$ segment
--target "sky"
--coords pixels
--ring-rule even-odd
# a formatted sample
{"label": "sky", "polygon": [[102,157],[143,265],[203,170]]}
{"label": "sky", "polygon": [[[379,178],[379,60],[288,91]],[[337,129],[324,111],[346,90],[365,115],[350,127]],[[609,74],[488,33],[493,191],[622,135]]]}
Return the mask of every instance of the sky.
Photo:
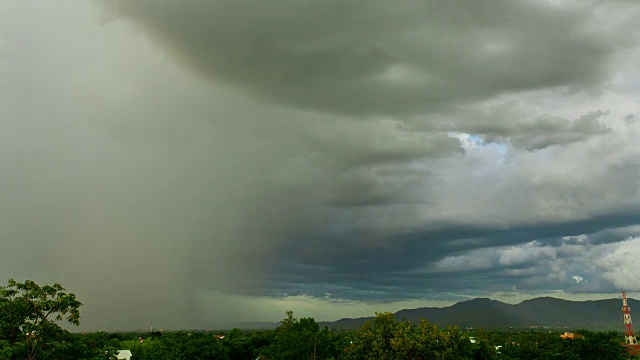
{"label": "sky", "polygon": [[640,2],[619,0],[485,0],[317,1],[313,0],[63,1],[0,0],[0,279],[32,279],[40,283],[59,282],[83,302],[81,330],[171,329],[206,328],[222,322],[277,321],[290,309],[298,316],[329,320],[425,306],[445,306],[480,296],[512,303],[543,295],[575,300],[613,298],[625,289],[633,297],[640,295],[640,95]]}

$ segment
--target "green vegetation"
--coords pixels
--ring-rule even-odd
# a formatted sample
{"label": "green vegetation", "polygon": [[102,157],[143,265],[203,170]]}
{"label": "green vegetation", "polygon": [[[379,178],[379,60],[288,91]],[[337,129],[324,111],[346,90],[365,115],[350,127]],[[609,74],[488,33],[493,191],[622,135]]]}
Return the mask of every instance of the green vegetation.
{"label": "green vegetation", "polygon": [[131,350],[134,360],[201,360],[209,359],[232,360],[256,359],[271,360],[314,360],[321,359],[370,360],[438,359],[445,360],[523,360],[527,359],[600,360],[630,359],[629,355],[621,345],[623,337],[615,332],[592,332],[584,330],[575,331],[576,339],[562,339],[559,332],[527,331],[461,331],[456,327],[439,328],[425,320],[415,324],[408,321],[399,321],[390,313],[380,313],[356,331],[340,331],[320,328],[313,318],[296,319],[290,310],[276,329],[263,331],[245,331],[238,329],[220,332],[180,332],[112,333],[101,332],[86,334],[70,333],[59,326],[57,322],[64,321],[79,325],[81,303],[58,284],[39,286],[32,281],[21,283],[10,280],[8,286],[0,288],[0,360],[35,359],[76,360],[112,360],[119,349]]}
{"label": "green vegetation", "polygon": [[72,356],[52,358],[59,359],[97,359],[100,353],[110,349],[130,349],[134,360],[166,359],[171,360],[203,360],[207,359],[236,360],[252,359],[273,360],[286,359],[290,360],[335,359],[353,360],[388,359],[497,360],[561,359],[576,360],[580,359],[591,360],[628,359],[628,355],[621,345],[622,336],[614,332],[599,332],[577,331],[583,337],[575,339],[560,339],[560,332],[491,332],[479,330],[471,333],[463,332],[454,327],[440,329],[424,320],[419,324],[414,325],[405,321],[397,322],[391,313],[382,313],[356,331],[338,331],[320,328],[312,318],[295,319],[290,311],[277,329],[263,331],[235,330],[215,332],[182,332],[110,333],[73,334],[74,343],[97,350],[92,357]]}
{"label": "green vegetation", "polygon": [[76,299],[74,294],[64,292],[64,288],[59,284],[40,286],[29,280],[22,283],[10,279],[7,286],[0,287],[0,359],[36,359],[53,352],[58,348],[65,347],[57,342],[61,340],[64,341],[67,332],[56,323],[63,320],[75,325],[79,325],[79,308],[82,304]]}

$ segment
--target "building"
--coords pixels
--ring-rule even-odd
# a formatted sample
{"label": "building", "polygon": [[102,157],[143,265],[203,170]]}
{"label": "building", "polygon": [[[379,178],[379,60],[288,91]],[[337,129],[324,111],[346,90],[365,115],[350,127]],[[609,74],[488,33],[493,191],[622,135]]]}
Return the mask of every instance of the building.
{"label": "building", "polygon": [[117,359],[121,360],[130,360],[132,356],[132,354],[130,350],[118,350],[117,354],[116,355]]}
{"label": "building", "polygon": [[564,339],[573,339],[575,338],[575,334],[571,332],[565,332],[565,333],[560,335],[561,338]]}

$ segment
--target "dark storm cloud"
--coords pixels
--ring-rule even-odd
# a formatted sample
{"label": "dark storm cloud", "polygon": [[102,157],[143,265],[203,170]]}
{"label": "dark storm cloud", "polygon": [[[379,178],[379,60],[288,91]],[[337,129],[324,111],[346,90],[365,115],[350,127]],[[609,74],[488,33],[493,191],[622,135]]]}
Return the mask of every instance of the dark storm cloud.
{"label": "dark storm cloud", "polygon": [[[228,241],[240,241],[231,256],[226,268],[208,265],[206,257],[221,247],[216,241],[195,241],[194,270],[200,286],[253,295],[310,294],[321,297],[324,291],[346,299],[399,299],[426,296],[431,291],[457,291],[481,284],[486,291],[511,289],[515,280],[528,289],[558,286],[554,276],[543,277],[545,267],[535,267],[536,259],[496,265],[498,269],[484,268],[471,276],[463,269],[434,275],[421,272],[448,258],[498,247],[521,247],[534,241],[542,260],[550,253],[538,248],[561,242],[562,237],[606,232],[608,228],[630,227],[638,221],[633,205],[618,206],[613,203],[638,187],[631,180],[638,170],[635,161],[608,162],[584,172],[578,165],[590,163],[578,148],[563,149],[564,145],[585,143],[607,153],[611,131],[607,111],[587,109],[568,118],[540,108],[523,116],[526,100],[493,106],[480,103],[508,94],[554,91],[563,97],[584,90],[596,94],[615,73],[616,55],[636,40],[628,35],[630,21],[625,19],[601,27],[602,13],[589,6],[576,7],[538,2],[512,2],[414,1],[357,3],[353,2],[186,2],[104,2],[111,15],[131,22],[178,63],[195,74],[266,102],[305,111],[283,115],[286,119],[274,126],[274,134],[290,125],[297,128],[286,137],[272,136],[291,152],[276,161],[266,177],[256,178],[254,190],[236,215],[243,219]],[[496,143],[498,148],[468,149],[455,133],[483,136],[485,145]],[[260,266],[232,264],[259,258]],[[628,175],[619,177],[602,174],[602,168]],[[221,270],[234,276],[219,281],[215,275]],[[558,158],[546,164],[545,156]],[[510,151],[524,149],[525,155]],[[496,163],[491,157],[503,157]]]}
{"label": "dark storm cloud", "polygon": [[[321,234],[302,242],[292,241],[280,257],[276,268],[277,280],[270,288],[276,293],[297,291],[301,293],[319,296],[328,288],[334,297],[358,300],[365,300],[374,296],[387,300],[427,297],[433,291],[452,293],[475,288],[496,291],[510,290],[515,283],[522,289],[542,290],[549,285],[549,281],[543,281],[548,271],[546,260],[550,258],[568,262],[584,253],[574,254],[566,246],[591,247],[640,236],[640,208],[628,208],[578,221],[540,224],[501,229],[494,227],[444,224],[439,229],[391,236],[390,247],[363,246],[355,247],[344,246],[346,239],[361,236],[357,234],[343,235],[345,239],[334,239],[331,234]],[[433,264],[457,257],[464,259],[456,263],[449,261],[444,270],[432,269]],[[590,291],[611,291],[611,285],[603,282]],[[551,279],[557,286],[571,284],[573,279]],[[520,247],[522,251],[504,254],[510,246]],[[583,264],[574,270],[583,274],[590,273]],[[474,253],[482,254],[474,259]]]}
{"label": "dark storm cloud", "polygon": [[513,102],[485,109],[472,108],[462,112],[453,119],[434,121],[436,128],[481,135],[486,142],[507,141],[514,147],[530,151],[543,149],[556,145],[564,145],[586,140],[592,137],[609,133],[610,129],[598,120],[609,114],[600,110],[591,111],[574,120],[570,120],[560,117],[547,114],[540,115],[530,120],[524,119],[520,113],[523,109],[517,104]]}
{"label": "dark storm cloud", "polygon": [[536,150],[555,145],[572,143],[584,140],[591,136],[605,134],[611,130],[596,120],[604,114],[602,111],[594,111],[582,116],[579,119],[572,123],[564,119],[552,116],[542,116],[535,119],[533,123],[525,127],[523,134],[512,136],[511,140],[514,146],[530,150]]}
{"label": "dark storm cloud", "polygon": [[364,167],[372,165],[395,163],[401,163],[422,158],[431,158],[444,157],[462,152],[459,140],[448,135],[444,132],[420,132],[399,121],[371,120],[366,123],[340,118],[334,126],[326,126],[326,124],[312,125],[307,128],[303,134],[303,138],[310,147],[309,150],[325,157],[328,162],[338,170]]}
{"label": "dark storm cloud", "polygon": [[286,304],[290,296],[305,295],[335,303],[360,299],[369,303],[413,299],[450,300],[519,288],[539,292],[563,289],[579,293],[612,288],[621,282],[613,270],[621,261],[633,273],[627,252],[637,249],[640,165],[639,124],[625,115],[638,113],[634,61],[638,4],[518,1],[373,1],[369,2],[309,1],[106,1],[93,4],[66,2],[47,5],[11,0],[0,0],[0,54],[0,109],[0,240],[0,276],[62,282],[85,302],[88,328],[198,327],[212,320],[229,320],[274,299]]}
{"label": "dark storm cloud", "polygon": [[104,4],[115,16],[130,19],[187,67],[216,81],[226,82],[245,92],[265,100],[307,109],[354,115],[412,115],[459,105],[466,102],[489,98],[500,93],[560,86],[579,89],[596,87],[609,77],[611,56],[626,42],[620,35],[622,24],[606,29],[594,25],[597,21],[588,9],[562,8],[539,2],[493,0],[480,3],[465,1],[375,1],[366,3],[334,1],[272,1],[267,4],[260,1],[193,1],[188,3],[167,1],[108,1]]}

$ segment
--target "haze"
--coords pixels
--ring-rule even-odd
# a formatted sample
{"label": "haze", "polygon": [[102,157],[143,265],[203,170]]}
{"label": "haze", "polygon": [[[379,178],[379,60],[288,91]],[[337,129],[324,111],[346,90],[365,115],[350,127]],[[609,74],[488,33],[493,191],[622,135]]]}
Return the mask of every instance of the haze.
{"label": "haze", "polygon": [[54,1],[0,0],[0,282],[12,278],[61,283],[83,302],[81,330],[98,330],[203,328],[220,322],[280,320],[286,310],[325,321],[414,307],[444,305],[479,296],[513,302],[546,294],[575,300],[614,297],[623,289],[638,296],[640,241],[640,33],[637,26],[640,4],[635,1],[462,1],[256,1]]}

